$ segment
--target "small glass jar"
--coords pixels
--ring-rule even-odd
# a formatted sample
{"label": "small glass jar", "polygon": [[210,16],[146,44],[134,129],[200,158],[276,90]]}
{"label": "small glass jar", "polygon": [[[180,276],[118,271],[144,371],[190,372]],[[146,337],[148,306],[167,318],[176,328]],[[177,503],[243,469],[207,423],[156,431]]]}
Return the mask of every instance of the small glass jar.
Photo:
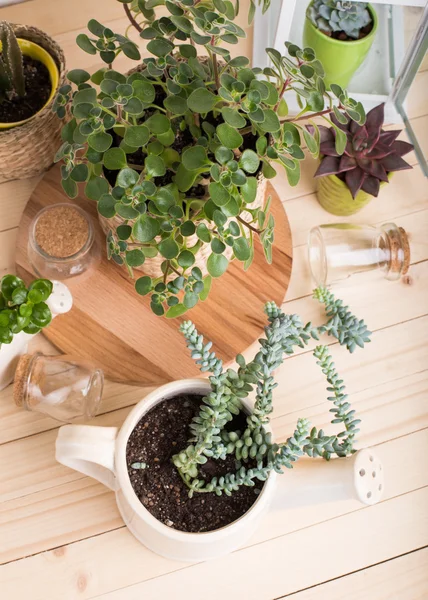
{"label": "small glass jar", "polygon": [[[37,276],[60,280],[79,275],[88,269],[94,259],[94,244],[95,236],[92,221],[85,211],[72,203],[61,203],[46,207],[38,213],[30,225],[28,247],[28,258]],[[54,220],[51,229],[44,233],[44,239],[48,238],[51,249],[47,251],[42,245],[38,236],[38,229],[44,221],[48,226],[48,219],[54,210],[58,213],[63,212],[64,218]],[[78,237],[70,229],[73,225],[72,215],[76,215],[75,222],[79,224],[81,242],[73,250],[73,242]],[[62,243],[67,235],[69,242],[69,254],[67,255],[67,249]],[[55,247],[55,240],[58,240],[58,247],[61,251],[56,256]],[[63,226],[64,231],[60,231]]]}
{"label": "small glass jar", "polygon": [[378,269],[388,280],[397,280],[408,271],[410,260],[410,251],[408,239],[406,232],[391,222],[377,227],[366,225],[359,225],[343,223],[317,226],[310,231],[308,243],[309,261],[312,275],[317,285],[325,286],[347,278],[356,273]]}
{"label": "small glass jar", "polygon": [[16,405],[31,411],[42,413],[63,422],[72,422],[78,420],[86,420],[95,416],[99,408],[103,391],[104,377],[102,370],[85,361],[66,356],[45,356],[40,353],[22,355],[20,359],[16,370],[13,394]]}

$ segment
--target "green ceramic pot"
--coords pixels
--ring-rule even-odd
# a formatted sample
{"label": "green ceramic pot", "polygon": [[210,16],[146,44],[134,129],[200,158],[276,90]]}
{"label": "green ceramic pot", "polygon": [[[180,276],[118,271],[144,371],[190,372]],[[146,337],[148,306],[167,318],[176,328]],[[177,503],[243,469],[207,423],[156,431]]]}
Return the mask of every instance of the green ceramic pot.
{"label": "green ceramic pot", "polygon": [[[325,210],[332,214],[339,216],[347,216],[352,215],[358,212],[365,206],[366,206],[373,197],[364,191],[360,190],[354,199],[345,183],[335,175],[329,175],[317,178],[317,197],[320,204]],[[381,182],[381,187],[385,186],[387,182]],[[391,179],[392,173],[388,173],[388,179]]]}
{"label": "green ceramic pot", "polygon": [[320,31],[315,27],[308,17],[305,18],[303,37],[304,46],[313,48],[317,57],[321,62],[325,71],[325,83],[328,88],[331,83],[335,83],[346,89],[350,80],[357,69],[363,62],[373,42],[378,26],[378,20],[376,12],[372,6],[368,4],[368,8],[372,17],[373,25],[371,32],[363,38],[353,41],[343,41],[331,38]]}

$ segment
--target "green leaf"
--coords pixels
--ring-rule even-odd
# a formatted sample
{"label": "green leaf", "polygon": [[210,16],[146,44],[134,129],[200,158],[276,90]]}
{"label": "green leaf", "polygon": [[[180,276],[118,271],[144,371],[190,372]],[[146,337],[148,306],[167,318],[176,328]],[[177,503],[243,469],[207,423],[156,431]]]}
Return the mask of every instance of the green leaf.
{"label": "green leaf", "polygon": [[260,129],[265,132],[272,133],[279,131],[281,126],[277,114],[271,109],[266,109],[262,111],[265,117],[263,122],[259,124]]}
{"label": "green leaf", "polygon": [[245,118],[239,113],[237,109],[232,108],[228,107],[224,107],[221,111],[223,117],[226,123],[230,125],[235,128],[241,128],[245,127],[247,122]]}
{"label": "green leaf", "polygon": [[124,139],[127,144],[132,147],[137,148],[141,147],[146,145],[148,141],[150,136],[149,129],[144,125],[138,125],[134,126],[128,126],[125,130],[125,134]]}
{"label": "green leaf", "polygon": [[105,132],[99,131],[101,132],[93,133],[88,136],[88,142],[89,146],[98,152],[103,152],[107,151],[110,147],[112,143],[113,139],[111,135]]}
{"label": "green leaf", "polygon": [[167,188],[161,188],[156,194],[153,199],[156,206],[162,213],[168,213],[171,207],[175,205],[175,198],[172,192]]}
{"label": "green leaf", "polygon": [[247,261],[250,256],[250,249],[247,238],[241,237],[234,240],[233,250],[235,255],[238,260],[243,261]]}
{"label": "green leaf", "polygon": [[174,16],[174,15],[170,17],[170,19],[179,30],[185,32],[183,33],[190,34],[193,30],[193,26],[190,20],[187,18],[183,16]]}
{"label": "green leaf", "polygon": [[220,183],[214,182],[209,183],[209,191],[210,197],[216,206],[224,206],[228,203],[230,199],[230,195],[226,188],[224,188]]}
{"label": "green leaf", "polygon": [[216,254],[222,254],[226,251],[226,246],[222,241],[217,238],[213,238],[211,242],[211,247],[212,251]]}
{"label": "green leaf", "polygon": [[205,88],[198,88],[192,92],[187,100],[187,104],[189,108],[192,112],[201,113],[207,113],[211,111],[220,98]]}
{"label": "green leaf", "polygon": [[212,277],[208,275],[204,278],[203,283],[204,281],[204,287],[202,291],[199,295],[199,298],[202,302],[206,300],[209,294],[211,288],[212,282]]}
{"label": "green leaf", "polygon": [[294,144],[300,145],[301,141],[300,138],[300,134],[298,129],[293,123],[289,122],[285,122],[282,126],[283,132],[285,136],[288,133],[291,137]]}
{"label": "green leaf", "polygon": [[113,147],[106,151],[103,158],[103,163],[106,168],[110,170],[119,170],[123,168],[127,167],[127,161],[125,152],[121,148]]}
{"label": "green leaf", "polygon": [[159,244],[158,248],[160,252],[164,257],[168,259],[172,259],[176,257],[179,253],[179,247],[176,241],[171,238],[167,238],[169,239],[164,240]]}
{"label": "green leaf", "polygon": [[284,98],[281,98],[278,108],[277,113],[279,117],[284,117],[288,115],[289,113],[289,111],[287,103]]}
{"label": "green leaf", "polygon": [[207,227],[204,223],[201,223],[197,226],[196,230],[196,234],[198,238],[202,241],[208,244],[211,240],[211,234]]}
{"label": "green leaf", "polygon": [[116,231],[117,235],[120,240],[128,240],[131,235],[132,231],[132,227],[128,225],[119,225],[116,229]]}
{"label": "green leaf", "polygon": [[79,104],[89,104],[93,106],[97,105],[97,91],[91,87],[78,91],[73,98],[73,105],[76,106]]}
{"label": "green leaf", "polygon": [[82,69],[74,69],[67,72],[67,76],[68,80],[76,84],[77,85],[87,82],[90,78],[90,74],[86,71]]}
{"label": "green leaf", "polygon": [[139,178],[138,172],[130,168],[127,167],[122,169],[119,173],[117,177],[116,184],[121,187],[125,189],[134,186],[137,182]]}
{"label": "green leaf", "polygon": [[181,115],[185,114],[188,109],[188,107],[186,99],[180,96],[175,95],[168,96],[164,101],[164,107],[173,114],[177,115]]}
{"label": "green leaf", "polygon": [[145,160],[145,167],[147,174],[151,177],[160,177],[166,174],[166,170],[165,163],[161,157],[152,154],[147,156]]}
{"label": "green leaf", "polygon": [[305,129],[303,129],[303,134],[305,142],[307,145],[309,151],[315,158],[318,157],[319,151],[318,145],[316,140],[314,136],[313,136]]}
{"label": "green leaf", "polygon": [[163,57],[170,53],[174,48],[174,44],[168,40],[162,38],[158,38],[150,41],[147,45],[147,50],[151,53],[158,57]]}
{"label": "green leaf", "polygon": [[117,202],[115,206],[116,212],[123,218],[128,220],[129,219],[133,219],[137,218],[140,214],[133,206],[124,204]]}
{"label": "green leaf", "polygon": [[143,276],[138,279],[135,283],[135,288],[138,294],[142,295],[146,295],[151,291],[152,287],[152,279],[148,276]]}
{"label": "green leaf", "polygon": [[149,216],[145,213],[146,214],[141,215],[138,220],[134,223],[133,228],[133,234],[136,239],[142,243],[146,243],[152,241],[160,232],[160,226],[159,222],[155,219]]}
{"label": "green leaf", "polygon": [[88,176],[89,171],[87,165],[83,163],[79,163],[81,164],[76,165],[71,172],[70,176],[73,181],[78,182],[85,182]]}
{"label": "green leaf", "polygon": [[240,133],[235,129],[226,123],[224,123],[216,127],[216,132],[222,145],[230,149],[235,149],[240,147],[243,143],[243,139]]}
{"label": "green leaf", "polygon": [[255,201],[257,194],[257,188],[258,186],[257,179],[253,177],[249,177],[244,185],[240,187],[240,191],[243,198],[246,203],[249,204]]}
{"label": "green leaf", "polygon": [[77,185],[74,180],[70,177],[67,178],[62,180],[61,184],[64,190],[68,197],[72,199],[77,197],[78,193],[78,189]]}
{"label": "green leaf", "polygon": [[[196,170],[201,168],[205,166],[208,162],[206,150],[201,146],[195,146],[185,150],[182,156],[182,163],[185,168],[190,171]],[[207,170],[209,168],[207,165]]]}
{"label": "green leaf", "polygon": [[190,267],[193,266],[193,265],[195,261],[195,257],[191,251],[187,250],[183,250],[179,255],[177,259],[177,261],[180,267],[185,268],[185,269]]}
{"label": "green leaf", "polygon": [[189,291],[190,292],[186,292],[183,299],[183,303],[186,308],[189,309],[193,308],[197,303],[199,298],[197,294]]}
{"label": "green leaf", "polygon": [[348,122],[346,115],[345,115],[335,106],[334,105],[333,109],[335,116],[339,123],[344,124],[346,125]]}
{"label": "green leaf", "polygon": [[103,194],[107,194],[109,190],[109,185],[106,179],[102,177],[93,177],[87,182],[85,189],[85,194],[88,199],[98,201]]}
{"label": "green leaf", "polygon": [[293,160],[294,164],[294,169],[289,169],[291,168],[286,167],[286,173],[288,181],[291,187],[292,186],[296,186],[300,179],[300,164],[297,160]]}
{"label": "green leaf", "polygon": [[268,162],[264,161],[263,164],[262,172],[265,178],[267,179],[271,179],[275,177],[277,173],[276,172],[276,171]]}
{"label": "green leaf", "polygon": [[108,194],[104,194],[99,200],[97,205],[98,211],[103,217],[107,218],[111,218],[116,215],[116,211],[115,207],[116,201],[112,195]]}
{"label": "green leaf", "polygon": [[185,304],[177,304],[174,306],[170,307],[166,313],[166,318],[175,318],[180,316],[189,310],[183,305]]}
{"label": "green leaf", "polygon": [[260,160],[256,153],[252,150],[246,149],[243,153],[240,160],[240,166],[248,173],[255,173],[258,169],[260,164]]}
{"label": "green leaf", "polygon": [[193,185],[198,175],[198,171],[190,171],[186,169],[182,163],[178,167],[175,179],[175,183],[177,184],[178,188],[181,192],[185,192],[189,190]]}
{"label": "green leaf", "polygon": [[135,249],[133,250],[127,251],[125,255],[127,264],[131,267],[137,267],[141,266],[144,262],[145,261],[145,257],[144,253],[140,250],[139,249]]}
{"label": "green leaf", "polygon": [[79,34],[76,39],[76,42],[79,47],[83,50],[89,54],[94,55],[98,52],[97,51],[95,47],[92,43],[89,38],[86,34]]}
{"label": "green leaf", "polygon": [[227,258],[222,254],[218,254],[212,253],[209,257],[207,261],[207,267],[209,274],[213,277],[219,277],[224,274],[227,269],[229,262]]}
{"label": "green leaf", "polygon": [[196,229],[195,224],[190,220],[183,222],[180,228],[180,232],[185,238],[194,234]]}
{"label": "green leaf", "polygon": [[[131,82],[134,92],[134,96],[138,99],[145,104],[151,104],[155,100],[156,92],[155,87],[150,83],[146,81],[135,80]],[[130,82],[130,79],[127,80]]]}
{"label": "green leaf", "polygon": [[166,133],[170,128],[170,121],[165,115],[161,114],[155,114],[145,121],[145,124],[153,133],[158,134]]}
{"label": "green leaf", "polygon": [[215,157],[218,163],[222,165],[226,164],[228,162],[234,158],[234,154],[233,153],[230,149],[223,146],[219,146],[215,151]]}

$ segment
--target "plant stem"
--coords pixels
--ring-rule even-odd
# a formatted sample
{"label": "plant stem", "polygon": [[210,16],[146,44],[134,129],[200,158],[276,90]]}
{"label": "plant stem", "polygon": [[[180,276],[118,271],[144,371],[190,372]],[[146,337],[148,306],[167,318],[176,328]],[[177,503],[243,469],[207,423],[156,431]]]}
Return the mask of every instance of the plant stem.
{"label": "plant stem", "polygon": [[241,223],[247,227],[252,231],[258,234],[261,234],[262,232],[262,231],[254,227],[249,223],[239,216],[237,216],[236,219]]}
{"label": "plant stem", "polygon": [[164,275],[163,279],[163,283],[166,284],[168,275],[169,274],[170,266],[171,266],[170,261],[167,261],[167,265],[166,266]]}
{"label": "plant stem", "polygon": [[274,107],[274,112],[276,112],[278,108],[282,98],[290,81],[290,80],[288,77],[284,82],[281,89],[279,93],[279,97],[278,101]]}
{"label": "plant stem", "polygon": [[124,9],[127,16],[131,24],[136,28],[138,32],[142,32],[143,30],[139,24],[137,22],[133,16],[129,7],[128,4],[124,3]]}
{"label": "plant stem", "polygon": [[283,121],[281,121],[281,123],[288,122],[295,122],[303,120],[310,118],[312,118],[326,114],[331,112],[330,108],[319,112],[306,115],[306,114],[301,116],[297,118],[287,119]]}
{"label": "plant stem", "polygon": [[212,53],[213,66],[214,72],[214,77],[217,90],[221,89],[220,88],[220,84],[219,73],[218,68],[217,57],[215,53]]}

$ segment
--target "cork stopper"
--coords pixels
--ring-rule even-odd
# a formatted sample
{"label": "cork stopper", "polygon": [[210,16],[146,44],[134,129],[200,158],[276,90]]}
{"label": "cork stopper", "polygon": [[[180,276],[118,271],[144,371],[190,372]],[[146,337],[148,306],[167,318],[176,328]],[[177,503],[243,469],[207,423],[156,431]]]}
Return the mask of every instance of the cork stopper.
{"label": "cork stopper", "polygon": [[84,215],[74,206],[69,204],[59,204],[48,208],[43,211],[38,218],[35,227],[35,239],[39,247],[48,255],[54,258],[68,258],[78,253],[85,245],[89,237],[89,227],[88,222]]}
{"label": "cork stopper", "polygon": [[401,235],[402,245],[404,256],[402,271],[402,275],[407,274],[410,264],[410,259],[411,257],[409,241],[407,233],[402,227],[398,227]]}
{"label": "cork stopper", "polygon": [[24,405],[24,401],[26,393],[28,378],[30,370],[30,366],[33,356],[30,354],[23,354],[20,358],[15,372],[15,376],[13,388],[13,396],[15,403],[18,407],[22,407]]}
{"label": "cork stopper", "polygon": [[15,402],[18,407],[22,407],[30,410],[35,407],[38,403],[37,399],[30,393],[29,384],[33,386],[41,383],[43,376],[43,368],[39,361],[35,360],[41,353],[36,353],[34,354],[25,354],[20,357],[15,373],[15,376],[13,388],[13,397]]}

